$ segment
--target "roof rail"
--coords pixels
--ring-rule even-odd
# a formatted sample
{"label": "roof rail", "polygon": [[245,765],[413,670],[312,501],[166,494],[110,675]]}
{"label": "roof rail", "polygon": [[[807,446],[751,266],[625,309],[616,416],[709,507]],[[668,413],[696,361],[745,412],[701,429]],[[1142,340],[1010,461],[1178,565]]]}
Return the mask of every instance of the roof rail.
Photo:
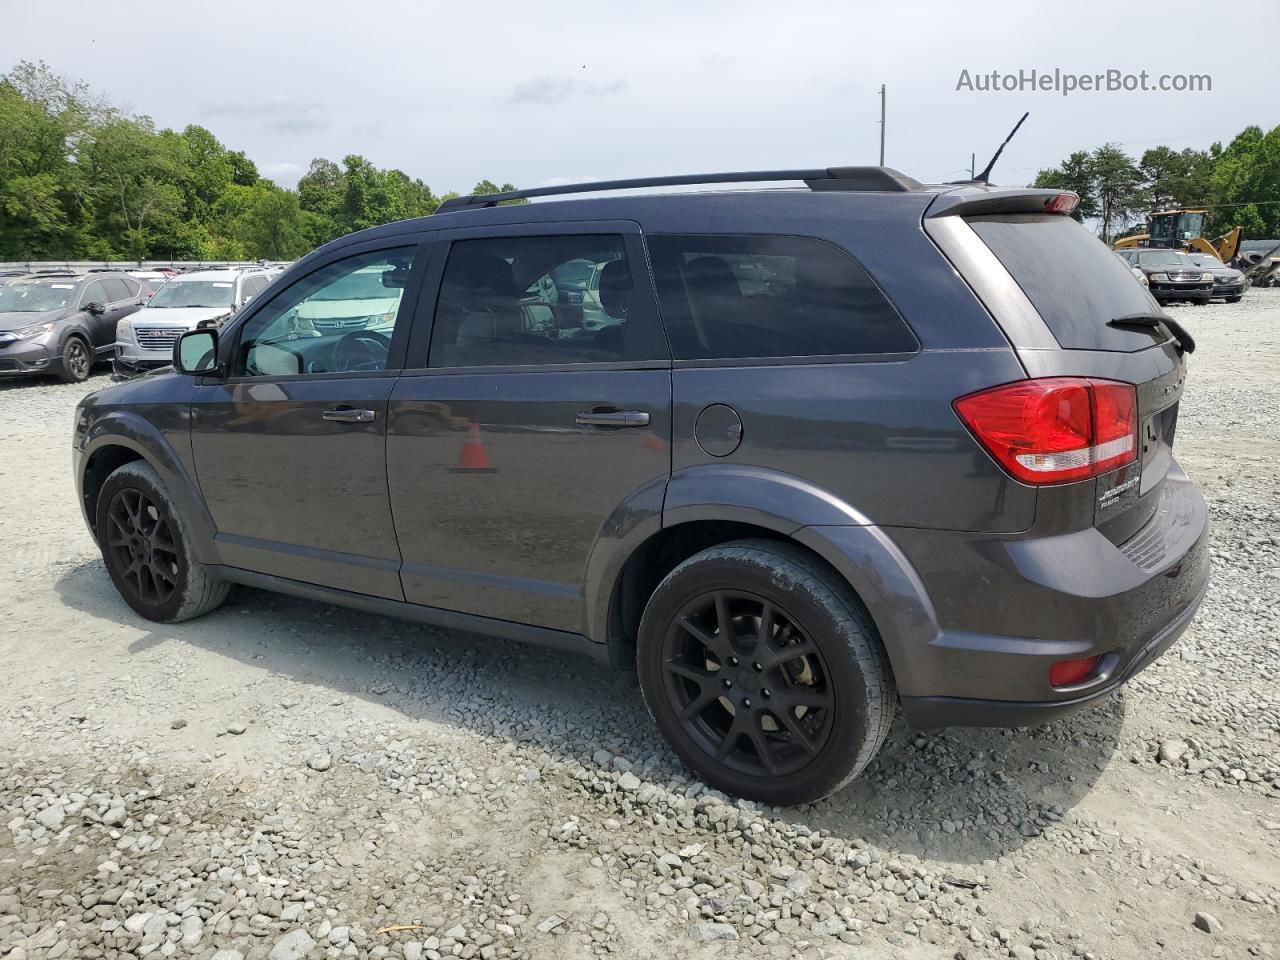
{"label": "roof rail", "polygon": [[789,170],[751,171],[679,175],[547,186],[501,193],[463,196],[447,199],[439,208],[439,212],[467,207],[491,207],[505,201],[547,196],[652,187],[755,182],[803,181],[812,190],[908,192],[924,189],[921,183],[891,168],[875,166],[841,167]]}

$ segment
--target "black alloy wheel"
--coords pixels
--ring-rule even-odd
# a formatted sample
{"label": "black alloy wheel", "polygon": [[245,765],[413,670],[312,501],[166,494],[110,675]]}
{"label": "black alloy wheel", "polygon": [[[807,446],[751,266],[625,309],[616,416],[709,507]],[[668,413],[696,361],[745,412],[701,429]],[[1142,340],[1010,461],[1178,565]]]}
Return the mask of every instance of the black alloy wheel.
{"label": "black alloy wheel", "polygon": [[717,762],[738,774],[769,777],[787,776],[803,768],[822,752],[831,734],[836,698],[821,651],[787,612],[769,600],[746,592],[719,589],[696,596],[672,621],[665,637],[662,655],[666,693],[688,737]]}
{"label": "black alloy wheel", "polygon": [[160,505],[137,488],[125,488],[117,491],[109,504],[107,512],[108,527],[105,533],[106,552],[125,588],[134,594],[136,599],[149,606],[158,607],[170,601],[179,585],[183,561],[173,529]]}

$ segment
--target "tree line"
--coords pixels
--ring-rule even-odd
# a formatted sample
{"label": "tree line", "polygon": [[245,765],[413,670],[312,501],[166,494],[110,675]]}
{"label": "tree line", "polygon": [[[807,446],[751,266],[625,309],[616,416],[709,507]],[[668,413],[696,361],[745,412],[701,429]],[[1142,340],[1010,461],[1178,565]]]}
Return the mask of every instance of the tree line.
{"label": "tree line", "polygon": [[[195,260],[294,259],[326,241],[369,226],[433,213],[450,194],[436,196],[427,184],[396,169],[380,169],[364,157],[352,153],[337,163],[317,157],[294,189],[285,189],[262,177],[244,152],[228,148],[207,128],[191,124],[180,132],[157,128],[149,117],[126,114],[81,82],[58,75],[45,64],[22,61],[0,77],[0,260]],[[482,179],[473,193],[495,193],[516,188]]]}
{"label": "tree line", "polygon": [[1182,208],[1207,209],[1205,233],[1212,236],[1242,225],[1245,239],[1280,238],[1280,125],[1265,133],[1259,126],[1248,126],[1225,146],[1215,142],[1207,150],[1183,149],[1178,151],[1166,146],[1155,146],[1136,159],[1111,142],[1092,150],[1073,151],[1059,166],[1039,171],[1034,186],[1072,190],[1082,198],[1075,214],[1078,219],[1097,224],[1098,232],[1106,242],[1145,230],[1145,214],[1159,209]]}

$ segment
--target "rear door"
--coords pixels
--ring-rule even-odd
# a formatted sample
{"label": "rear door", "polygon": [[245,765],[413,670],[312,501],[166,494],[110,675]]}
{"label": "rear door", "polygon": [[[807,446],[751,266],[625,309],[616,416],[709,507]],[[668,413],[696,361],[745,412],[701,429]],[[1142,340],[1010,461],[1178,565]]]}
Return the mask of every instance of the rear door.
{"label": "rear door", "polygon": [[[438,257],[419,308],[408,364],[391,397],[387,453],[390,493],[403,562],[403,590],[409,602],[556,629],[584,632],[584,582],[588,559],[598,539],[622,535],[643,520],[658,517],[670,468],[671,362],[658,322],[637,225],[629,221],[564,225],[526,224],[441,233],[446,256]],[[585,280],[600,271],[600,309],[584,312]]]}

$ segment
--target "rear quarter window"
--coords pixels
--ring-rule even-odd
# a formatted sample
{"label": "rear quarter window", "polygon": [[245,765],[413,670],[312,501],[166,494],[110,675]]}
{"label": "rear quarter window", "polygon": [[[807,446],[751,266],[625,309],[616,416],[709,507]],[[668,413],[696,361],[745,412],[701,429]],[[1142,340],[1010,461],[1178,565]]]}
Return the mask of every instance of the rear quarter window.
{"label": "rear quarter window", "polygon": [[908,326],[859,263],[835,245],[814,238],[754,235],[650,235],[647,239],[664,321],[676,360],[845,356],[911,353],[920,346]]}
{"label": "rear quarter window", "polygon": [[967,218],[967,222],[999,260],[1032,303],[1060,345],[1066,349],[1135,352],[1167,338],[1161,331],[1148,328],[1121,328],[1108,326],[1108,320],[1134,314],[1160,314],[1160,307],[1126,266],[1106,245],[1075,220],[1061,215],[1011,215]]}

